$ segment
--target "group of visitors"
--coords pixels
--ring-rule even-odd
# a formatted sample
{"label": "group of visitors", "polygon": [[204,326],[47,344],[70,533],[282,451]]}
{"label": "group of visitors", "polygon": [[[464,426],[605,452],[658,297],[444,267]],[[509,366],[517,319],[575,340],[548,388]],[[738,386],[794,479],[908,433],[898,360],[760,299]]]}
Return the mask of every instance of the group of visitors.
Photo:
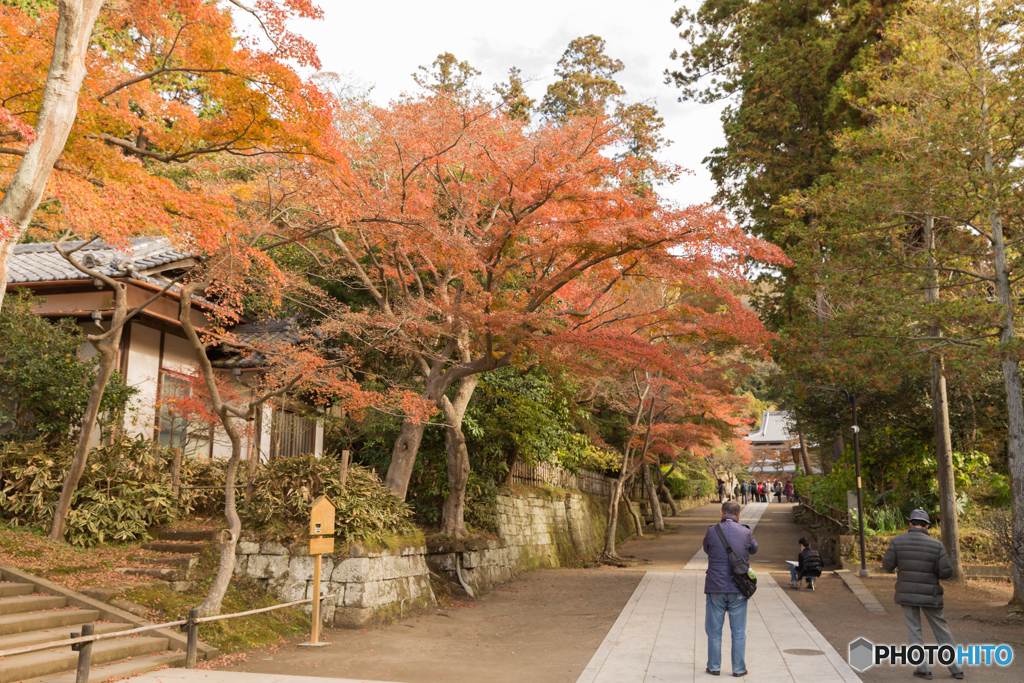
{"label": "group of visitors", "polygon": [[[710,526],[702,544],[708,559],[705,583],[706,605],[705,628],[708,639],[707,674],[720,676],[722,661],[722,629],[728,612],[732,639],[731,653],[732,673],[734,677],[746,676],[745,652],[747,604],[756,589],[756,579],[749,567],[749,557],[758,552],[758,544],[748,526],[739,524],[741,505],[733,500],[722,503],[720,523]],[[908,532],[894,538],[883,558],[883,571],[898,571],[895,587],[895,602],[902,607],[911,645],[924,645],[921,616],[925,616],[939,645],[957,647],[943,614],[943,592],[939,580],[951,578],[952,568],[942,543],[929,535],[930,519],[926,511],[918,509],[911,512]],[[806,580],[813,591],[814,580],[821,575],[822,561],[806,537],[798,539],[801,549],[798,561],[791,564],[791,587],[798,588],[801,580]],[[931,680],[932,674],[926,657],[913,673],[915,677]],[[955,679],[964,679],[963,668],[955,662],[948,667]],[[751,482],[757,486],[752,495],[763,495],[759,490],[764,482]],[[750,493],[750,486],[744,483],[743,487]]]}
{"label": "group of visitors", "polygon": [[773,496],[778,503],[795,501],[795,490],[792,481],[786,481],[784,485],[780,480],[758,481],[752,479],[748,482],[742,482],[734,487],[734,498],[745,505],[749,502],[770,502]]}

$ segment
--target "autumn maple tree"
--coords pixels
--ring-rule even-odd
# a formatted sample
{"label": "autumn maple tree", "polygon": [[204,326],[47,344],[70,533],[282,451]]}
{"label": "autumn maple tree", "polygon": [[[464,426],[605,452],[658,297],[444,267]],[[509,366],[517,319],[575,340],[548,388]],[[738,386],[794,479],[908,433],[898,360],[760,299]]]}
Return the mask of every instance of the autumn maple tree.
{"label": "autumn maple tree", "polygon": [[[480,373],[552,357],[568,350],[604,345],[624,354],[643,353],[644,333],[666,320],[712,335],[727,328],[756,345],[765,333],[753,314],[741,307],[734,291],[743,285],[746,259],[778,260],[778,251],[746,235],[709,206],[673,207],[636,179],[662,176],[671,171],[651,158],[618,153],[631,138],[631,119],[607,114],[581,115],[532,127],[479,97],[465,97],[442,88],[379,107],[364,102],[339,113],[343,170],[310,169],[302,179],[304,205],[312,208],[319,241],[315,264],[317,277],[347,282],[367,295],[372,305],[355,309],[344,305],[331,314],[340,330],[376,330],[376,337],[388,336],[390,351],[412,362],[423,396],[440,410],[446,432],[449,496],[444,509],[443,533],[463,536],[464,493],[470,466],[461,424]],[[425,426],[419,418],[406,418],[393,450],[385,484],[404,498]],[[655,290],[675,287],[717,296],[723,305],[711,311],[683,304],[668,306],[664,298],[635,296],[636,282]]]}
{"label": "autumn maple tree", "polygon": [[[275,153],[316,154],[319,139],[330,132],[330,102],[317,86],[299,76],[295,68],[319,68],[319,62],[312,45],[286,27],[291,18],[320,18],[320,10],[308,0],[263,1],[250,6],[240,0],[134,0],[106,8],[99,1],[21,4],[17,7],[0,6],[0,180],[7,187],[0,203],[0,296],[5,288],[7,264],[14,246],[32,223],[51,231],[68,224],[81,236],[98,237],[118,246],[137,233],[172,235],[185,248],[203,251],[231,227],[233,206],[222,194],[199,191],[205,176],[231,165],[229,159]],[[247,16],[253,29],[241,29],[235,15]]]}

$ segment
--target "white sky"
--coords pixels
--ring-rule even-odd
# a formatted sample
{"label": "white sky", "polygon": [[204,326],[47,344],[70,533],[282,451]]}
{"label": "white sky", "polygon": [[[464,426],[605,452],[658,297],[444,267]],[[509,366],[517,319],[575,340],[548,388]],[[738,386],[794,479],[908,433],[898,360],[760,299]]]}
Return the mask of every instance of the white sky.
{"label": "white sky", "polygon": [[677,102],[677,89],[663,83],[665,69],[674,66],[669,53],[680,44],[677,30],[669,21],[677,6],[674,0],[635,0],[629,3],[600,0],[520,0],[512,2],[489,2],[478,0],[454,0],[367,2],[320,0],[326,18],[319,22],[303,22],[293,28],[318,46],[324,70],[350,75],[374,88],[372,96],[381,103],[415,87],[411,75],[419,65],[429,65],[439,53],[450,52],[482,71],[478,84],[484,87],[506,79],[508,69],[516,65],[531,82],[527,93],[539,101],[551,80],[554,68],[571,39],[594,33],[606,40],[606,53],[626,64],[617,81],[626,88],[630,101],[653,101],[666,122],[665,136],[673,142],[663,157],[696,173],[683,176],[674,186],[661,190],[664,196],[683,205],[709,201],[715,188],[701,160],[724,140],[719,120],[720,107]]}

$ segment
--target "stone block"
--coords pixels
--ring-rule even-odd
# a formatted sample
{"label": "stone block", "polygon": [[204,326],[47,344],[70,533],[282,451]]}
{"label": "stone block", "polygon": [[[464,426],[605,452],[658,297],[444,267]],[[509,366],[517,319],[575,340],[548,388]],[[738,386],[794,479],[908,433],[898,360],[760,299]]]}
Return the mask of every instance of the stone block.
{"label": "stone block", "polygon": [[369,571],[371,562],[370,558],[362,557],[350,558],[336,564],[331,575],[331,580],[336,582],[353,583],[360,583],[364,582]]}
{"label": "stone block", "polygon": [[275,593],[282,602],[291,602],[306,599],[306,592],[307,582],[289,579],[278,584],[275,589]]}
{"label": "stone block", "polygon": [[480,565],[482,560],[480,552],[468,551],[462,554],[462,565],[464,568],[471,569]]}
{"label": "stone block", "polygon": [[275,542],[270,542],[262,544],[261,548],[261,554],[266,555],[288,555],[288,549],[284,546]]}
{"label": "stone block", "polygon": [[350,607],[346,605],[335,609],[333,622],[335,627],[351,629],[362,628],[373,621],[375,614],[374,609]]}
{"label": "stone block", "polygon": [[259,544],[254,542],[241,541],[237,544],[236,553],[240,555],[253,555],[259,553]]}
{"label": "stone block", "polygon": [[247,573],[250,577],[264,579],[271,579],[278,580],[288,573],[288,558],[284,556],[268,555],[251,555],[248,560]]}
{"label": "stone block", "polygon": [[292,556],[289,561],[289,577],[291,581],[305,582],[311,580],[313,576],[313,566],[314,562],[312,557],[296,557]]}
{"label": "stone block", "polygon": [[344,607],[364,607],[363,600],[365,589],[365,584],[361,583],[347,583],[345,587],[344,602]]}
{"label": "stone block", "polygon": [[236,558],[234,571],[234,575],[246,576],[248,563],[249,555],[243,555]]}
{"label": "stone block", "polygon": [[437,572],[444,571],[455,571],[455,553],[446,553],[444,554],[435,554],[426,556],[426,563],[429,568]]}

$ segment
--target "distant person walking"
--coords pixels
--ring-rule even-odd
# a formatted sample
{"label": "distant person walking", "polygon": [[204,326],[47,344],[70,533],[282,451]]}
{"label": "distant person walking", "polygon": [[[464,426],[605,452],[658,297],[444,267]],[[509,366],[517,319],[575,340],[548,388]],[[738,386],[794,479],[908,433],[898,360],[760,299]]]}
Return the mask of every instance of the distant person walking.
{"label": "distant person walking", "polygon": [[[924,612],[939,645],[949,645],[956,649],[956,644],[944,617],[943,606],[943,590],[939,580],[951,578],[953,569],[942,543],[929,535],[930,519],[925,510],[917,509],[911,512],[908,532],[893,538],[883,558],[882,569],[887,572],[897,571],[894,602],[901,606],[911,644],[924,645],[920,613]],[[914,670],[915,677],[931,680],[932,674],[927,659]],[[963,679],[963,669],[955,662],[948,667],[955,679]]]}
{"label": "distant person walking", "polygon": [[758,483],[758,498],[759,502],[766,502],[765,495],[765,491],[766,487],[764,481]]}
{"label": "distant person walking", "polygon": [[783,491],[783,486],[780,481],[776,481],[774,485],[774,489],[776,500],[776,502],[781,504],[781,499]]}
{"label": "distant person walking", "polygon": [[747,496],[749,488],[747,483],[743,482],[740,487],[740,492],[742,500],[742,504],[745,505],[747,504]]}
{"label": "distant person walking", "polygon": [[784,488],[784,494],[786,497],[786,502],[789,503],[793,502],[794,495],[795,491],[794,485],[792,481],[788,481]]}
{"label": "distant person walking", "polygon": [[719,502],[723,504],[726,500],[726,486],[723,480],[718,480],[718,488]]}
{"label": "distant person walking", "polygon": [[705,585],[706,603],[705,629],[708,637],[708,660],[706,670],[713,675],[720,675],[722,654],[722,632],[726,612],[728,612],[732,643],[731,656],[732,674],[737,677],[746,675],[745,652],[747,605],[748,600],[735,583],[726,548],[718,534],[717,526],[733,551],[749,566],[749,555],[757,553],[758,545],[749,528],[739,524],[740,506],[737,502],[726,502],[721,509],[721,523],[708,528],[702,547],[708,556]]}

